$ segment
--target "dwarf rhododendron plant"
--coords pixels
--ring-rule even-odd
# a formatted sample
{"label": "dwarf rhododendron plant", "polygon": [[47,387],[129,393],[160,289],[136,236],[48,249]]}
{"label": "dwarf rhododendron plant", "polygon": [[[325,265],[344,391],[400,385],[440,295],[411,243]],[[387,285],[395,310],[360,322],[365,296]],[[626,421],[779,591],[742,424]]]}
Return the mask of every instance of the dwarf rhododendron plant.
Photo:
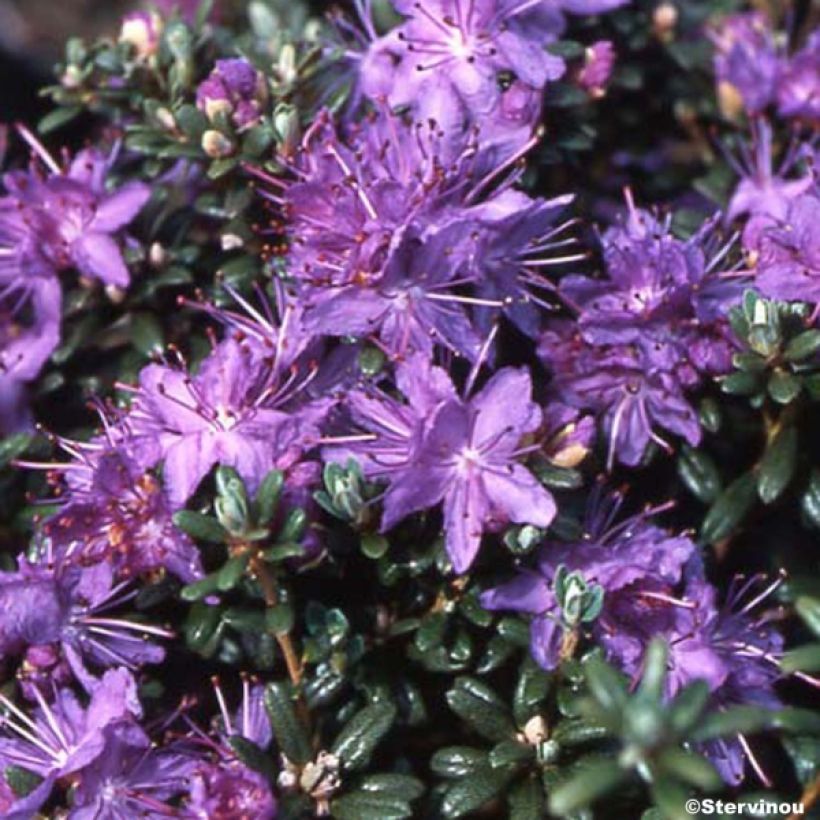
{"label": "dwarf rhododendron plant", "polygon": [[166,0],[124,7],[119,25],[95,43],[72,36],[45,96],[52,107],[39,123],[7,123],[0,136],[0,818],[124,819],[173,817],[206,820],[449,818],[683,818],[707,798],[730,806],[764,793],[784,816],[808,816],[818,803],[820,627],[817,556],[820,537],[820,163],[820,34],[812,5],[636,0],[347,0],[334,4],[261,0]]}

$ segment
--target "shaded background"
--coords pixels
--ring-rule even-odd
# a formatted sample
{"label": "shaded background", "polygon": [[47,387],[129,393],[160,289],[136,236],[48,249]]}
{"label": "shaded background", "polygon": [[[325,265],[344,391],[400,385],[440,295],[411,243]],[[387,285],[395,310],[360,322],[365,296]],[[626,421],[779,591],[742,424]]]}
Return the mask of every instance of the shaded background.
{"label": "shaded background", "polygon": [[104,33],[115,35],[118,29],[120,16],[129,8],[137,5],[136,0],[0,0],[0,120],[7,122],[22,119],[31,122],[47,110],[46,101],[38,98],[38,89],[52,80],[53,65],[63,56],[65,42],[69,36],[78,36],[90,39]]}

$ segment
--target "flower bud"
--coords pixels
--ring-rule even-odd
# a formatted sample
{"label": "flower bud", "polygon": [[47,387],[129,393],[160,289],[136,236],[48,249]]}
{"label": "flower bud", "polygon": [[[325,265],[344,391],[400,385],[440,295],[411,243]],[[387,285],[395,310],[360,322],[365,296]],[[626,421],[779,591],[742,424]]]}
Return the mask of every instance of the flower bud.
{"label": "flower bud", "polygon": [[209,128],[203,135],[201,143],[203,151],[211,158],[216,159],[228,157],[232,155],[235,147],[232,141],[220,132]]}
{"label": "flower bud", "polygon": [[162,30],[162,20],[155,12],[137,11],[127,14],[123,19],[119,38],[119,42],[128,44],[132,46],[138,59],[144,60],[155,54],[159,46]]}

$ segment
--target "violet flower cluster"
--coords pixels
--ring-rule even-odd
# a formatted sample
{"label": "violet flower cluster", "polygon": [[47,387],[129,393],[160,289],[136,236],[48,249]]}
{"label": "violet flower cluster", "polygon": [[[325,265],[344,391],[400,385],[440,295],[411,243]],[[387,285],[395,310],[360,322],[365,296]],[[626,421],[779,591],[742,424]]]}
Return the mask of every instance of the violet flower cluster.
{"label": "violet flower cluster", "polygon": [[143,182],[132,181],[110,192],[105,183],[118,154],[115,148],[107,157],[96,148],[84,149],[62,167],[28,131],[21,127],[20,132],[33,150],[30,169],[7,172],[2,179],[6,195],[0,198],[0,388],[0,432],[9,433],[31,426],[24,386],[36,377],[60,341],[61,291],[58,274],[71,269],[88,281],[95,280],[114,288],[128,287],[130,277],[122,253],[119,235],[141,210],[149,198],[150,190]]}
{"label": "violet flower cluster", "polygon": [[[620,518],[625,493],[594,490],[581,535],[561,533],[562,502],[549,474],[582,484],[581,466],[589,457],[608,475],[699,444],[703,435],[697,402],[703,388],[731,371],[739,348],[728,317],[750,285],[772,299],[820,304],[820,189],[815,142],[797,136],[790,148],[775,145],[776,115],[799,129],[820,121],[818,35],[787,51],[760,13],[732,16],[711,31],[721,100],[738,102],[751,120],[735,169],[740,177],[725,210],[706,217],[685,237],[671,212],[637,208],[627,188],[625,211],[597,236],[601,272],[595,273],[580,235],[574,193],[541,198],[528,183],[526,161],[542,139],[544,93],[563,77],[592,101],[602,96],[618,59],[611,40],[589,42],[578,65],[556,55],[570,16],[603,14],[629,4],[620,0],[394,0],[395,26],[378,30],[367,3],[360,3],[355,42],[342,61],[356,73],[351,104],[315,110],[298,141],[283,140],[266,158],[210,167],[215,189],[223,171],[236,173],[267,220],[250,240],[270,276],[251,299],[233,282],[176,303],[209,327],[209,349],[168,347],[114,388],[121,403],[97,401],[98,431],[87,440],[50,436],[64,456],[54,461],[17,460],[16,467],[43,470],[53,494],[30,549],[0,576],[0,665],[17,680],[19,699],[0,695],[0,816],[25,820],[44,808],[59,788],[72,793],[68,817],[274,818],[280,799],[269,780],[237,754],[237,740],[265,753],[275,742],[258,681],[243,677],[241,705],[233,713],[217,681],[218,722],[204,729],[191,714],[193,703],[149,721],[138,690],[144,674],[166,661],[174,631],[130,610],[147,578],[190,590],[213,577],[205,551],[176,524],[180,511],[204,518],[216,468],[232,468],[251,498],[275,470],[282,476],[281,512],[304,512],[309,533],[302,546],[318,560],[333,547],[321,510],[323,469],[347,468],[362,480],[370,537],[435,531],[456,579],[442,599],[446,608],[483,569],[495,572],[502,538],[525,527],[535,552],[515,554],[516,576],[479,594],[484,610],[520,612],[529,619],[531,655],[547,675],[591,645],[637,683],[650,641],[662,635],[669,645],[668,698],[694,680],[706,681],[713,710],[749,703],[776,710],[784,639],[762,607],[777,584],[738,579],[722,602],[693,535],[663,529],[657,519],[672,503]],[[151,197],[147,182],[110,183],[121,152],[87,148],[59,163],[23,128],[33,155],[29,167],[6,172],[0,202],[0,434],[34,429],[27,393],[60,343],[64,283],[72,273],[83,288],[99,282],[114,296],[130,287],[126,231]],[[245,56],[221,57],[188,90],[188,115],[241,134],[267,128],[273,80]],[[226,531],[226,554],[248,560],[240,569],[271,620],[291,606],[258,568],[266,553]],[[119,44],[145,65],[158,58],[167,14],[136,11],[124,20]],[[741,784],[747,760],[766,779],[744,734],[702,746],[728,785]],[[33,774],[36,784],[26,795],[11,786],[11,768]],[[217,583],[197,603],[216,609],[225,590]],[[173,14],[194,22],[195,5],[184,3]],[[278,641],[291,627],[268,630]],[[233,251],[247,240],[233,233]]]}

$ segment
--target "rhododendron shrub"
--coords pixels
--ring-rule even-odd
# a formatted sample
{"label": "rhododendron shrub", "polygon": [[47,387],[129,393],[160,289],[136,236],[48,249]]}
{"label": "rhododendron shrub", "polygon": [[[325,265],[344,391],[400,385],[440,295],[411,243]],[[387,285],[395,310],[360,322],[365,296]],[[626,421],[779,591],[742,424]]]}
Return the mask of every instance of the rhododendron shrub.
{"label": "rhododendron shrub", "polygon": [[738,802],[759,796],[809,810],[818,799],[820,628],[817,561],[820,536],[820,153],[820,38],[812,5],[636,0],[352,0],[338,4],[219,0],[151,3],[126,12],[120,30],[93,44],[70,38],[40,123],[5,125],[0,214],[0,810],[1,818],[456,818],[683,818],[704,797]]}

